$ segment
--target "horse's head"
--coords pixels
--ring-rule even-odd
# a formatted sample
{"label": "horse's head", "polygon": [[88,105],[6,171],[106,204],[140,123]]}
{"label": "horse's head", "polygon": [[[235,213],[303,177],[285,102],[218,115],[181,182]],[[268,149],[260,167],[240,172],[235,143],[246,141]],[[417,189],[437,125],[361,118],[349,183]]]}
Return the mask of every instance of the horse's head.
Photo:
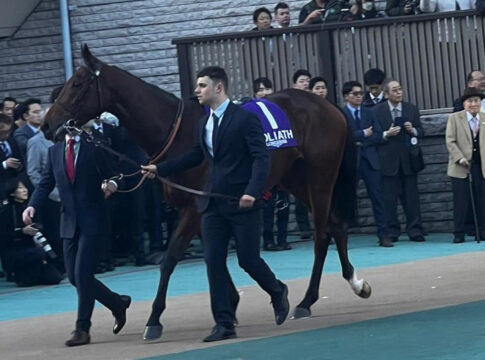
{"label": "horse's head", "polygon": [[105,109],[106,102],[103,102],[103,89],[100,78],[104,63],[91,54],[87,45],[85,43],[82,47],[82,55],[84,63],[73,75],[66,83],[46,115],[42,127],[43,132],[48,139],[54,139],[59,130],[66,122],[77,127],[81,126],[90,120],[100,115]]}

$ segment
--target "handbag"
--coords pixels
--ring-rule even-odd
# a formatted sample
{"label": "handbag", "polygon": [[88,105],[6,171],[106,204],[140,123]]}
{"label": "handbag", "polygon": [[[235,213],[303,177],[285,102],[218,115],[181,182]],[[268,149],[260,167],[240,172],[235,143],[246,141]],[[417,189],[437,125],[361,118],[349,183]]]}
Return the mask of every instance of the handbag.
{"label": "handbag", "polygon": [[421,171],[425,168],[425,165],[422,150],[420,146],[416,144],[415,145],[411,145],[409,149],[409,157],[411,166],[413,170],[417,173]]}

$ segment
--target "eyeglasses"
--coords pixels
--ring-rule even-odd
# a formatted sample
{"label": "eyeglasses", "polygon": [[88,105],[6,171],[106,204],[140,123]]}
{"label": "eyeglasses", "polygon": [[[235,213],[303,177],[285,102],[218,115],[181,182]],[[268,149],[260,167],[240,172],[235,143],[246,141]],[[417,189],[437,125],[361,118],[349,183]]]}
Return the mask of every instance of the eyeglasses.
{"label": "eyeglasses", "polygon": [[364,92],[362,91],[356,91],[349,93],[354,96],[363,96],[364,94]]}

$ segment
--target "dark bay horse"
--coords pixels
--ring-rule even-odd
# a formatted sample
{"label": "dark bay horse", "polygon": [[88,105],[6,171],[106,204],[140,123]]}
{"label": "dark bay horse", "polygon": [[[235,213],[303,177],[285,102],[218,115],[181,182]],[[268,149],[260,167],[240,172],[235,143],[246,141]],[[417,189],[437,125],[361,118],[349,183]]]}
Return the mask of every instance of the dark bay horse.
{"label": "dark bay horse", "polygon": [[[294,319],[311,316],[310,306],[318,300],[319,286],[330,240],[326,231],[331,232],[335,239],[343,275],[357,295],[367,299],[371,293],[370,285],[364,280],[358,278],[348,258],[347,237],[344,225],[354,216],[356,199],[355,188],[355,162],[347,136],[347,126],[344,116],[336,107],[312,94],[298,90],[289,89],[271,95],[266,98],[279,105],[288,115],[298,146],[271,151],[271,173],[267,185],[268,189],[279,184],[308,206],[312,213],[315,227],[314,263],[310,282],[304,298],[294,310]],[[147,83],[119,68],[105,64],[90,53],[87,45],[83,45],[82,52],[84,63],[67,82],[45,118],[43,130],[47,138],[53,138],[55,133],[66,121],[71,120],[78,127],[105,111],[114,114],[142,148],[152,157],[159,153],[170,133],[176,119],[181,100],[169,93]],[[165,199],[180,210],[180,222],[161,263],[159,285],[144,335],[145,340],[152,340],[160,337],[162,333],[160,318],[165,308],[169,279],[177,263],[182,257],[192,238],[199,232],[200,216],[196,213],[194,196],[163,185]],[[204,114],[203,107],[192,101],[184,100],[184,109],[180,128],[164,159],[170,159],[189,149],[194,142],[197,122]],[[206,165],[205,164],[170,179],[190,188],[201,189],[206,173]],[[234,285],[233,298],[236,304],[240,298]]]}

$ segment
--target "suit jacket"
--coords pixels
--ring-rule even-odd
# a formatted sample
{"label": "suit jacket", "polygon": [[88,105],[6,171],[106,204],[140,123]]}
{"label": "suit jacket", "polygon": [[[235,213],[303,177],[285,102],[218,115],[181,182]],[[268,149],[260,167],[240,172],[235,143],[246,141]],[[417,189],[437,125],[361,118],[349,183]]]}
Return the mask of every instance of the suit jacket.
{"label": "suit jacket", "polygon": [[[447,170],[447,175],[451,177],[459,178],[463,179],[467,177],[468,171],[465,167],[458,165],[458,161],[463,158],[465,158],[470,162],[472,158],[473,141],[470,127],[466,115],[466,111],[462,111],[451,114],[447,122],[445,140],[446,138],[446,144],[449,154],[449,158]],[[485,179],[485,113],[481,112],[479,114],[479,135],[482,175]]]}
{"label": "suit jacket", "polygon": [[[379,122],[375,119],[371,110],[361,106],[359,110],[362,130],[358,128],[356,122],[348,107],[344,105],[343,111],[353,135],[352,137],[353,141],[361,145],[357,147],[358,153],[357,161],[360,162],[360,157],[366,158],[369,162],[372,168],[376,170],[380,170],[379,157],[377,151],[376,145],[382,143],[382,131]],[[371,125],[373,130],[373,135],[369,137],[365,137],[362,129],[370,128]]]}
{"label": "suit jacket", "polygon": [[[395,176],[398,172],[401,165],[405,175],[411,175],[416,174],[411,165],[409,152],[411,145],[410,141],[413,136],[407,132],[403,127],[399,134],[383,141],[377,148],[380,160],[381,172],[384,176]],[[418,137],[422,137],[424,133],[421,124],[419,116],[419,111],[416,106],[406,102],[402,102],[402,110],[401,115],[409,121],[417,131]],[[380,125],[382,130],[385,131],[390,127],[393,121],[388,101],[376,105],[373,109],[373,113]]]}
{"label": "suit jacket", "polygon": [[59,142],[49,148],[47,165],[40,182],[36,188],[28,205],[38,209],[43,204],[52,190],[57,185],[61,201],[61,238],[73,238],[77,227],[85,236],[92,236],[101,234],[105,228],[106,216],[106,204],[101,187],[102,180],[114,175],[116,171],[111,168],[111,163],[107,158],[106,153],[99,148],[81,139],[79,150],[75,167],[75,179],[72,185],[68,180],[65,167],[65,142]]}
{"label": "suit jacket", "polygon": [[[208,160],[209,169],[207,182],[204,187],[205,191],[230,195],[238,198],[245,194],[251,195],[257,199],[260,198],[266,184],[270,168],[268,151],[265,142],[261,124],[257,117],[231,102],[228,106],[221,121],[214,147],[214,157],[209,153],[204,139],[205,129],[209,116],[205,116],[199,120],[196,142],[192,149],[177,158],[161,163],[157,166],[158,172],[161,176],[166,176],[192,168],[202,163],[204,159]],[[200,196],[197,200],[199,213],[205,211],[209,204],[210,198]],[[224,210],[230,212],[238,211],[238,205],[223,202]]]}
{"label": "suit jacket", "polygon": [[27,148],[27,144],[28,140],[36,134],[31,128],[29,125],[26,124],[16,130],[15,131],[13,135],[16,142],[17,142],[20,152],[22,156],[21,159],[25,162],[26,158]]}
{"label": "suit jacket", "polygon": [[[0,150],[0,201],[6,198],[9,194],[4,193],[5,186],[8,180],[16,177],[24,171],[23,166],[19,169],[13,169],[11,168],[5,169],[2,164],[7,158],[4,152]],[[10,147],[12,153],[9,157],[16,158],[22,161],[22,158],[16,142],[10,137],[7,141]]]}
{"label": "suit jacket", "polygon": [[[47,162],[49,148],[55,144],[51,141],[46,139],[42,131],[41,131],[28,140],[27,145],[27,174],[34,188],[38,185],[42,177],[43,170],[45,169]],[[60,201],[59,193],[56,187],[49,196],[49,198],[54,201]]]}

